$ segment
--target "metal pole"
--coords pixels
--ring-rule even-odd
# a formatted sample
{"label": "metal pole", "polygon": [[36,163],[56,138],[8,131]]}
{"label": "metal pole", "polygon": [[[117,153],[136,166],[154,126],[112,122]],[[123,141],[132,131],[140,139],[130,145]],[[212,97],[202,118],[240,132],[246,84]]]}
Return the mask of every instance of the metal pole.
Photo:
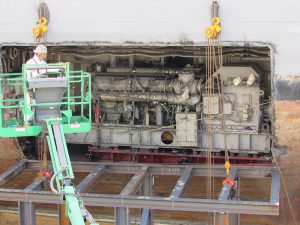
{"label": "metal pole", "polygon": [[151,213],[149,209],[142,209],[141,221],[140,225],[150,225],[154,224],[152,222]]}
{"label": "metal pole", "polygon": [[[153,176],[152,176],[149,174],[147,174],[144,179],[144,182],[141,188],[141,195],[144,196],[152,196],[153,192],[152,190],[153,180]],[[141,212],[141,224],[139,225],[152,225],[154,224],[153,219],[153,211],[149,209],[145,208],[143,208]]]}
{"label": "metal pole", "polygon": [[22,225],[36,225],[35,209],[35,205],[31,202],[18,202],[19,216],[19,224]]}
{"label": "metal pole", "polygon": [[272,202],[280,204],[279,203],[280,186],[280,174],[278,170],[273,170],[272,173],[272,178],[271,193],[270,197],[271,201]]}
{"label": "metal pole", "polygon": [[115,213],[115,225],[130,225],[130,212],[129,208],[125,208],[117,207],[115,209],[114,215]]}

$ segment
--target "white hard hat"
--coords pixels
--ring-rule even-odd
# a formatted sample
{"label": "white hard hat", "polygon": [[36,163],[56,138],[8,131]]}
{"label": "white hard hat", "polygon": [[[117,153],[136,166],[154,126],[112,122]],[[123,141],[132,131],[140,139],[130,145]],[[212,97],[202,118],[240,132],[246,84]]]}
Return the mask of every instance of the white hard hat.
{"label": "white hard hat", "polygon": [[47,53],[47,47],[44,45],[38,45],[34,51],[33,52],[37,54],[46,53]]}

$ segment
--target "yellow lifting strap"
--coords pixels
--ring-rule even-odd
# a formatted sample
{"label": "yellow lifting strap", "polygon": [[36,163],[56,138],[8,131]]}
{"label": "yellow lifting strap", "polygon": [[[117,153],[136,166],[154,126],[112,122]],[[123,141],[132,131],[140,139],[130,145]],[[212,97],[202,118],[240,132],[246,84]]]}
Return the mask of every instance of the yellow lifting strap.
{"label": "yellow lifting strap", "polygon": [[224,166],[226,170],[226,176],[228,177],[230,173],[230,169],[231,165],[229,161],[227,160],[224,165]]}
{"label": "yellow lifting strap", "polygon": [[47,30],[48,30],[47,25],[47,19],[44,17],[43,17],[38,21],[38,25],[32,29],[33,36],[36,38],[40,38],[43,37]]}
{"label": "yellow lifting strap", "polygon": [[205,31],[205,36],[209,39],[215,39],[217,38],[217,34],[221,31],[220,22],[220,18],[216,17],[213,17],[212,20],[212,25],[206,28]]}

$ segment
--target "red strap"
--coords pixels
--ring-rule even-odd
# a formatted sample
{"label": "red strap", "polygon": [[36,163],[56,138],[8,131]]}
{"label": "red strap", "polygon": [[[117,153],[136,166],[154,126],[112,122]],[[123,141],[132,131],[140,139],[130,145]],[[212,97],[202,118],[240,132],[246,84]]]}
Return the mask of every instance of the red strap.
{"label": "red strap", "polygon": [[235,181],[231,178],[228,177],[224,179],[222,183],[224,186],[227,182],[228,183],[231,185],[232,188],[235,184]]}
{"label": "red strap", "polygon": [[49,178],[53,175],[47,170],[45,171],[45,175]]}
{"label": "red strap", "polygon": [[[34,58],[32,58],[36,65],[37,64],[38,66],[38,64]],[[39,69],[37,69],[38,75],[39,73]]]}

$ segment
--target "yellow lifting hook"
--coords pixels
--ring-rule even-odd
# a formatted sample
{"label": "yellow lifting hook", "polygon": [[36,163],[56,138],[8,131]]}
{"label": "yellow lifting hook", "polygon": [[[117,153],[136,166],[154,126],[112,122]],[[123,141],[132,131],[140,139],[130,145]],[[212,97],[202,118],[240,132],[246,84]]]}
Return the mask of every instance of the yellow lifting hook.
{"label": "yellow lifting hook", "polygon": [[220,24],[220,18],[216,17],[213,17],[212,20],[212,25],[206,28],[205,31],[205,36],[209,39],[215,39],[217,38],[217,34],[221,31],[221,28],[219,24]]}
{"label": "yellow lifting hook", "polygon": [[48,29],[47,26],[47,19],[44,17],[43,17],[38,21],[38,25],[32,29],[33,36],[36,38],[40,38],[43,37],[43,36]]}
{"label": "yellow lifting hook", "polygon": [[226,170],[226,176],[228,177],[230,173],[230,169],[231,165],[229,161],[227,160],[224,165],[224,166]]}

